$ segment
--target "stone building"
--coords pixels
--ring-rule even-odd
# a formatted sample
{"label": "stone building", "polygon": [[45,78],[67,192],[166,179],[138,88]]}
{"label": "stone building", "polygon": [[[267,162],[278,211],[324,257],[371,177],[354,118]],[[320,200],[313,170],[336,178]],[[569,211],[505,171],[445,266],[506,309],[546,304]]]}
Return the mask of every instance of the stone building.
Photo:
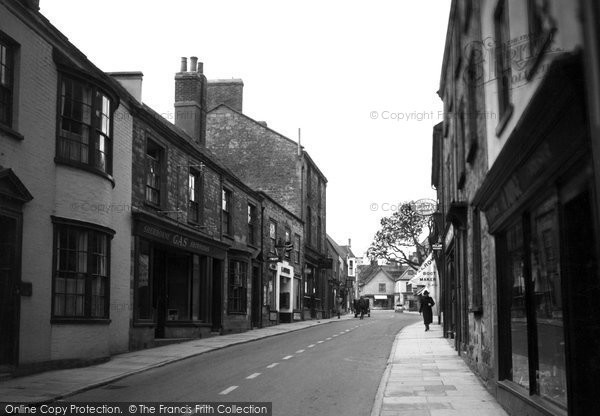
{"label": "stone building", "polygon": [[[263,197],[251,189],[219,162],[204,146],[206,123],[206,79],[202,72],[202,64],[192,57],[188,66],[187,58],[183,58],[181,69],[175,76],[175,126],[141,102],[141,96],[137,96],[133,121],[132,202],[135,209],[132,214],[133,226],[132,258],[134,263],[132,280],[134,311],[130,340],[132,350],[178,339],[205,337],[213,333],[241,332],[252,328],[253,323],[260,322],[260,313],[254,305],[261,301],[251,296],[260,284],[261,259],[260,220]],[[133,92],[142,90],[128,76],[124,84]],[[123,83],[125,75],[118,72],[114,77]]]}
{"label": "stone building", "polygon": [[37,1],[1,0],[0,8],[0,372],[21,372],[89,362],[127,351],[130,314],[130,260],[131,154],[132,121],[129,95],[119,84],[99,70],[40,13]]}
{"label": "stone building", "polygon": [[262,321],[257,326],[268,326],[283,322],[289,322],[302,319],[302,274],[304,229],[304,225],[301,219],[282,206],[266,193],[260,192],[262,199],[262,241],[261,250],[263,254],[262,285],[262,294],[259,290],[256,294],[260,300]]}
{"label": "stone building", "polygon": [[327,270],[332,266],[326,255],[326,191],[327,179],[305,150],[296,142],[267,127],[266,123],[257,121],[242,113],[241,81],[228,83],[209,81],[209,91],[235,107],[208,98],[208,102],[217,106],[210,110],[207,117],[207,129],[206,144],[232,171],[251,187],[264,192],[304,222],[303,257],[300,269],[302,274],[302,301],[301,306],[303,318],[322,318],[328,309],[327,298]]}
{"label": "stone building", "polygon": [[597,27],[598,7],[590,2],[491,0],[478,2],[459,0],[452,2],[439,93],[444,102],[445,120],[434,129],[432,183],[437,188],[440,207],[430,241],[443,243],[443,249],[437,259],[442,278],[442,312],[445,336],[454,337],[456,349],[479,375],[511,415],[583,415],[599,405],[594,383],[600,372],[600,311],[597,300],[600,294],[598,231],[598,93],[592,91],[598,84],[598,31]]}

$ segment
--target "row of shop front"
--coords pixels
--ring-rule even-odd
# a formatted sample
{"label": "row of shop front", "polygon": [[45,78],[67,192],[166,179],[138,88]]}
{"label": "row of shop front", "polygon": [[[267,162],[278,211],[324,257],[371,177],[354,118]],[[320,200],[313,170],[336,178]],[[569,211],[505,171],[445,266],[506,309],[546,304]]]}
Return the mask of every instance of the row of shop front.
{"label": "row of shop front", "polygon": [[134,213],[133,237],[134,269],[133,323],[130,339],[130,349],[137,349],[152,346],[164,339],[198,338],[217,333],[239,332],[254,328],[307,319],[324,317],[325,313],[321,304],[320,283],[314,276],[325,276],[323,269],[314,264],[307,263],[302,276],[301,268],[284,258],[263,256],[258,249],[241,250],[232,248],[223,242],[212,240],[190,230],[186,230],[146,213]]}

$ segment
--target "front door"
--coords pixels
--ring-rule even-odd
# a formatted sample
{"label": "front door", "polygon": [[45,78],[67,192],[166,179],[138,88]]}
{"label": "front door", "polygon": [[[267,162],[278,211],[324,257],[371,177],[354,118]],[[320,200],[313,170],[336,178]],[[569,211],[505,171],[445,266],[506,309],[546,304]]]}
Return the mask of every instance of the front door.
{"label": "front door", "polygon": [[0,366],[13,366],[17,364],[17,354],[19,327],[19,294],[18,290],[19,284],[18,269],[19,265],[18,258],[19,247],[18,242],[18,222],[17,218],[0,214]]}
{"label": "front door", "polygon": [[252,327],[254,328],[260,326],[261,306],[261,294],[260,269],[257,267],[252,267],[252,298],[251,302],[252,306]]}

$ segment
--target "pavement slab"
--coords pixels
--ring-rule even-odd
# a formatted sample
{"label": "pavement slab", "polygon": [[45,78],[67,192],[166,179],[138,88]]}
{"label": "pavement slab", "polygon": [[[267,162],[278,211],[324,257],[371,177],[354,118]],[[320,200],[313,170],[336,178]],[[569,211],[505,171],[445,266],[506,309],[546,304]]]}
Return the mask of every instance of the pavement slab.
{"label": "pavement slab", "polygon": [[424,332],[421,322],[406,327],[398,334],[391,352],[386,371],[383,376],[371,416],[401,416],[406,415],[417,416],[421,415],[434,416],[509,416],[443,336],[440,325],[430,325],[430,331]]}

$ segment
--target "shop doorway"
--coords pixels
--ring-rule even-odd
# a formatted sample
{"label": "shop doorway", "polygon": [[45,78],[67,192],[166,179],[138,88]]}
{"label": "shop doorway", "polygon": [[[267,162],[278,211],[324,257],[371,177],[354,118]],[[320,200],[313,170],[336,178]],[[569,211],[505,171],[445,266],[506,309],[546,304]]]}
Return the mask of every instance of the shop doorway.
{"label": "shop doorway", "polygon": [[19,243],[18,239],[19,235],[18,231],[19,225],[18,218],[0,214],[0,335],[0,367],[13,366],[17,364],[19,326],[19,293],[18,289],[19,281],[18,271],[19,263],[19,257],[18,253]]}
{"label": "shop doorway", "polygon": [[218,260],[213,260],[212,269],[212,275],[213,279],[212,286],[212,332],[220,332],[222,325],[222,296],[223,292],[222,287],[222,262]]}
{"label": "shop doorway", "polygon": [[260,327],[261,303],[260,297],[261,293],[260,268],[255,266],[256,267],[252,267],[252,297],[251,301],[252,307],[251,313],[252,317],[252,327],[256,328]]}
{"label": "shop doorway", "polygon": [[589,414],[590,409],[597,408],[600,403],[600,399],[597,393],[597,381],[600,376],[600,279],[598,275],[598,260],[596,256],[596,239],[594,233],[594,218],[590,193],[587,190],[564,204],[562,219],[563,223],[563,242],[566,250],[561,260],[564,265],[563,287],[568,296],[568,304],[564,306],[568,312],[566,337],[568,341],[568,354],[569,414],[578,415]]}
{"label": "shop doorway", "polygon": [[169,335],[166,332],[166,326],[169,321],[189,321],[191,318],[191,296],[190,292],[191,284],[191,256],[184,252],[170,251],[159,248],[155,248],[154,255],[154,290],[156,302],[156,317],[155,338],[164,338]]}

